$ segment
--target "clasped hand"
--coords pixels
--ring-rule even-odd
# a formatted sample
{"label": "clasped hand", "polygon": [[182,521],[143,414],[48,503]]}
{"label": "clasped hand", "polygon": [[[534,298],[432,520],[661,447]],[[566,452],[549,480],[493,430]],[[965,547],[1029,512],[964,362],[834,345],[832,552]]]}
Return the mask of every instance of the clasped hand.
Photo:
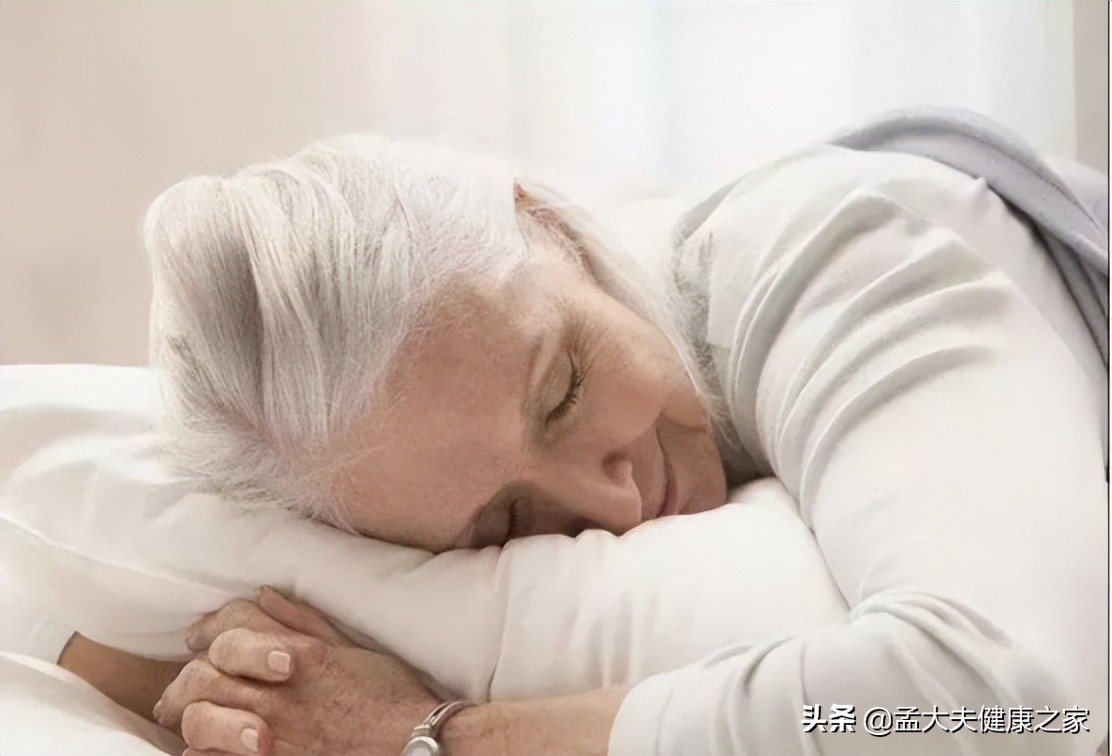
{"label": "clasped hand", "polygon": [[275,591],[264,588],[257,602],[236,600],[196,623],[187,645],[198,654],[166,690],[153,711],[157,722],[180,733],[189,747],[185,754],[295,754],[400,753],[413,726],[422,720],[436,704],[436,698],[421,684],[414,670],[390,656],[361,649],[345,637],[321,614],[307,605],[287,600]]}

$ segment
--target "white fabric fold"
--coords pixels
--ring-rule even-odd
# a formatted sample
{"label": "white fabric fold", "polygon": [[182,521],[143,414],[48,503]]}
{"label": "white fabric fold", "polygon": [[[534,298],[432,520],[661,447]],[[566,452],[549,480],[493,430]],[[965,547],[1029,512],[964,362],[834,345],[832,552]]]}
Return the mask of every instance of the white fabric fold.
{"label": "white fabric fold", "polygon": [[268,584],[286,590],[339,620],[363,645],[384,648],[424,671],[436,690],[477,700],[523,698],[584,691],[619,683],[632,683],[696,660],[724,644],[743,638],[755,642],[846,620],[846,609],[813,539],[778,480],[757,481],[732,493],[730,505],[701,515],[652,521],[621,537],[592,530],[575,539],[559,536],[519,539],[501,548],[433,554],[358,537],[275,510],[244,512],[216,497],[190,493],[166,468],[160,454],[160,437],[150,430],[155,386],[145,369],[86,366],[0,367],[0,448],[5,476],[0,494],[0,559],[9,580],[0,589],[5,603],[18,592],[31,592],[50,614],[94,640],[144,656],[186,659],[185,630],[202,615]]}
{"label": "white fabric fold", "polygon": [[[1092,343],[1066,343],[1060,333],[1086,333],[1069,307],[1036,308],[1033,301],[1068,302],[1060,278],[1032,276],[1045,256],[1027,230],[976,180],[925,159],[821,147],[798,153],[739,182],[687,242],[710,262],[707,337],[739,437],[760,468],[779,477],[795,498],[851,611],[850,623],[754,645],[741,644],[635,687],[620,711],[609,744],[613,753],[1093,753],[1107,730],[1105,674],[1107,666],[1106,500],[1099,404],[1103,373]],[[909,733],[875,738],[859,722],[855,732],[804,732],[804,705],[853,705],[858,718],[873,706],[946,709],[1023,706],[1090,709],[1081,734]],[[994,212],[971,212],[980,201]]]}

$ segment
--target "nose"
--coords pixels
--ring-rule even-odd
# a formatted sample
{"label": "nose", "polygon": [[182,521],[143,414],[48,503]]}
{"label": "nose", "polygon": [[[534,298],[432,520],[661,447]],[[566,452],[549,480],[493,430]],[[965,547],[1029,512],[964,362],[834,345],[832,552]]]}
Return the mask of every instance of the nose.
{"label": "nose", "polygon": [[544,515],[539,515],[535,524],[538,530],[574,534],[586,528],[600,528],[620,535],[643,522],[647,504],[637,480],[650,469],[656,448],[655,432],[651,431],[627,448],[587,457],[559,457],[541,462],[534,467],[534,487],[545,504]]}

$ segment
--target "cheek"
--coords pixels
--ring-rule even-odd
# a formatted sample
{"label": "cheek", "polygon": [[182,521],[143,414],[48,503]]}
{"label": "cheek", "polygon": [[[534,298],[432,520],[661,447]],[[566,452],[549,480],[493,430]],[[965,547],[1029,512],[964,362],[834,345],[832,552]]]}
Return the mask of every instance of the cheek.
{"label": "cheek", "polygon": [[615,339],[612,344],[603,346],[590,366],[585,391],[585,420],[598,428],[611,427],[613,432],[624,437],[634,432],[639,435],[652,425],[672,401],[672,381],[668,379],[669,366],[653,354],[640,349],[637,345]]}
{"label": "cheek", "polygon": [[710,432],[703,434],[695,448],[695,465],[697,469],[696,484],[696,492],[692,499],[693,511],[703,511],[719,507],[725,502],[727,494],[725,473],[719,452]]}
{"label": "cheek", "polygon": [[661,443],[668,451],[671,460],[677,471],[677,479],[680,483],[681,511],[687,514],[710,510],[722,505],[726,498],[726,479],[720,456],[712,435],[707,429],[687,427],[663,419],[661,426]]}
{"label": "cheek", "polygon": [[671,344],[664,336],[654,329],[650,337],[646,339],[645,347],[648,358],[640,361],[638,373],[634,378],[647,386],[651,385],[660,403],[660,414],[675,423],[690,429],[709,430],[709,422],[705,409],[679,356]]}
{"label": "cheek", "polygon": [[709,431],[709,418],[676,350],[661,331],[608,296],[602,295],[593,302],[591,318],[604,326],[593,362],[596,381],[595,405],[587,408],[592,413],[618,412],[643,428],[660,418],[682,427],[705,434]]}
{"label": "cheek", "polygon": [[659,330],[621,306],[615,303],[607,314],[608,325],[604,352],[612,356],[612,368],[630,389],[664,398],[679,392],[688,381],[675,350],[667,339]]}

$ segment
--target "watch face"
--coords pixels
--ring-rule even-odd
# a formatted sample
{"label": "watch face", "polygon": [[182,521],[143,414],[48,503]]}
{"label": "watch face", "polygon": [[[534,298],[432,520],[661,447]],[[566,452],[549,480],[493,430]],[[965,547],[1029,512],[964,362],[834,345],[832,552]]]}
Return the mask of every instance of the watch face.
{"label": "watch face", "polygon": [[435,740],[427,736],[419,736],[411,739],[407,744],[402,752],[402,756],[440,756],[441,752],[439,745]]}

